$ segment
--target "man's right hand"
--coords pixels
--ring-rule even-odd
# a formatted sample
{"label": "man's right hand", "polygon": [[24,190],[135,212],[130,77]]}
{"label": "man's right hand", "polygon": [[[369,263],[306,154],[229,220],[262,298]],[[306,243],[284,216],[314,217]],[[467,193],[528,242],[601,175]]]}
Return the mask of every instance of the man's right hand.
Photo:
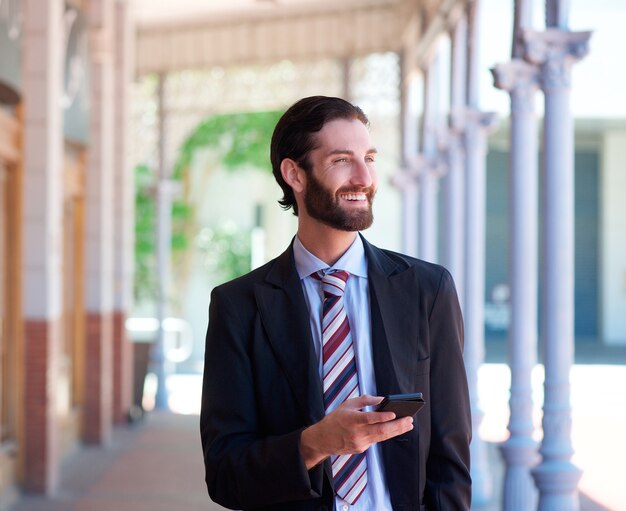
{"label": "man's right hand", "polygon": [[363,452],[371,445],[405,433],[413,429],[413,417],[406,417],[396,420],[393,412],[362,411],[363,407],[376,405],[383,401],[382,397],[365,395],[347,400],[317,423],[304,430],[301,435],[300,448],[305,465],[309,470],[331,455],[353,454]]}

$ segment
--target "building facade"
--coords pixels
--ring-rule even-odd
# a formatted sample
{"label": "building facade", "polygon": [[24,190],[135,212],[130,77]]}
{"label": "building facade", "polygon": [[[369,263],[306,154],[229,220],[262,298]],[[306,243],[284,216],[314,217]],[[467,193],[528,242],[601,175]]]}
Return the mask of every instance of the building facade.
{"label": "building facade", "polygon": [[110,441],[113,424],[126,422],[131,404],[132,351],[123,326],[131,303],[132,255],[132,181],[127,168],[126,125],[126,96],[130,80],[131,32],[126,20],[126,3],[111,1],[98,2],[4,0],[0,5],[0,156],[1,179],[0,204],[1,315],[0,354],[0,503],[8,503],[18,490],[53,494],[58,485],[63,457],[83,443],[105,445]]}

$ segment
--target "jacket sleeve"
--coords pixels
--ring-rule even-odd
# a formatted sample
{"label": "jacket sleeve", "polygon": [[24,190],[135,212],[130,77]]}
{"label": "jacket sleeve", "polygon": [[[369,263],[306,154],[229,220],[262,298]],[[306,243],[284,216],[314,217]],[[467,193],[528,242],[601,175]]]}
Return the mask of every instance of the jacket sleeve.
{"label": "jacket sleeve", "polygon": [[200,427],[208,492],[213,500],[223,506],[233,509],[270,506],[282,502],[309,499],[321,496],[322,487],[322,466],[307,472],[299,450],[301,429],[274,436],[262,435],[259,431],[258,408],[269,404],[257,402],[255,394],[254,366],[249,346],[252,341],[254,320],[246,316],[255,316],[248,311],[244,314],[245,305],[231,300],[227,289],[219,287],[213,291],[209,311],[209,325],[207,330]]}
{"label": "jacket sleeve", "polygon": [[448,511],[462,511],[470,509],[471,493],[470,462],[471,420],[467,381],[463,357],[463,321],[454,284],[451,275],[444,269],[435,295],[429,317],[429,325],[431,344],[431,440],[426,469],[425,499],[429,510]]}

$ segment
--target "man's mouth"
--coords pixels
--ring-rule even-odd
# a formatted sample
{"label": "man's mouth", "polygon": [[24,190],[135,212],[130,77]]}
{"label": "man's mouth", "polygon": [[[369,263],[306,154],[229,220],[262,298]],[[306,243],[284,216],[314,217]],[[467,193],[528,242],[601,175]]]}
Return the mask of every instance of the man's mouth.
{"label": "man's mouth", "polygon": [[345,193],[340,195],[341,198],[348,201],[353,201],[358,202],[367,201],[367,194],[363,193]]}

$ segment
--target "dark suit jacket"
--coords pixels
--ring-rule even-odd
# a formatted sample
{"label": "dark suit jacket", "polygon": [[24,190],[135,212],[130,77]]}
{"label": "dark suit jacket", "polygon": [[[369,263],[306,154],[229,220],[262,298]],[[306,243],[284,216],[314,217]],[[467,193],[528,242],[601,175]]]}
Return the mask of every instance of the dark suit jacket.
{"label": "dark suit jacket", "polygon": [[[322,391],[303,291],[294,263],[291,246],[282,255],[251,273],[213,289],[209,312],[200,425],[208,491],[213,500],[231,509],[288,510],[333,510],[334,504],[329,460],[307,472],[298,449],[301,430],[324,418]],[[427,405],[419,412],[413,431],[382,443],[383,463],[394,510],[468,510],[470,501],[469,448],[471,425],[467,385],[463,359],[463,329],[462,318],[452,278],[443,267],[371,246],[363,239],[367,258],[371,309],[373,357],[378,395],[422,391]]]}

